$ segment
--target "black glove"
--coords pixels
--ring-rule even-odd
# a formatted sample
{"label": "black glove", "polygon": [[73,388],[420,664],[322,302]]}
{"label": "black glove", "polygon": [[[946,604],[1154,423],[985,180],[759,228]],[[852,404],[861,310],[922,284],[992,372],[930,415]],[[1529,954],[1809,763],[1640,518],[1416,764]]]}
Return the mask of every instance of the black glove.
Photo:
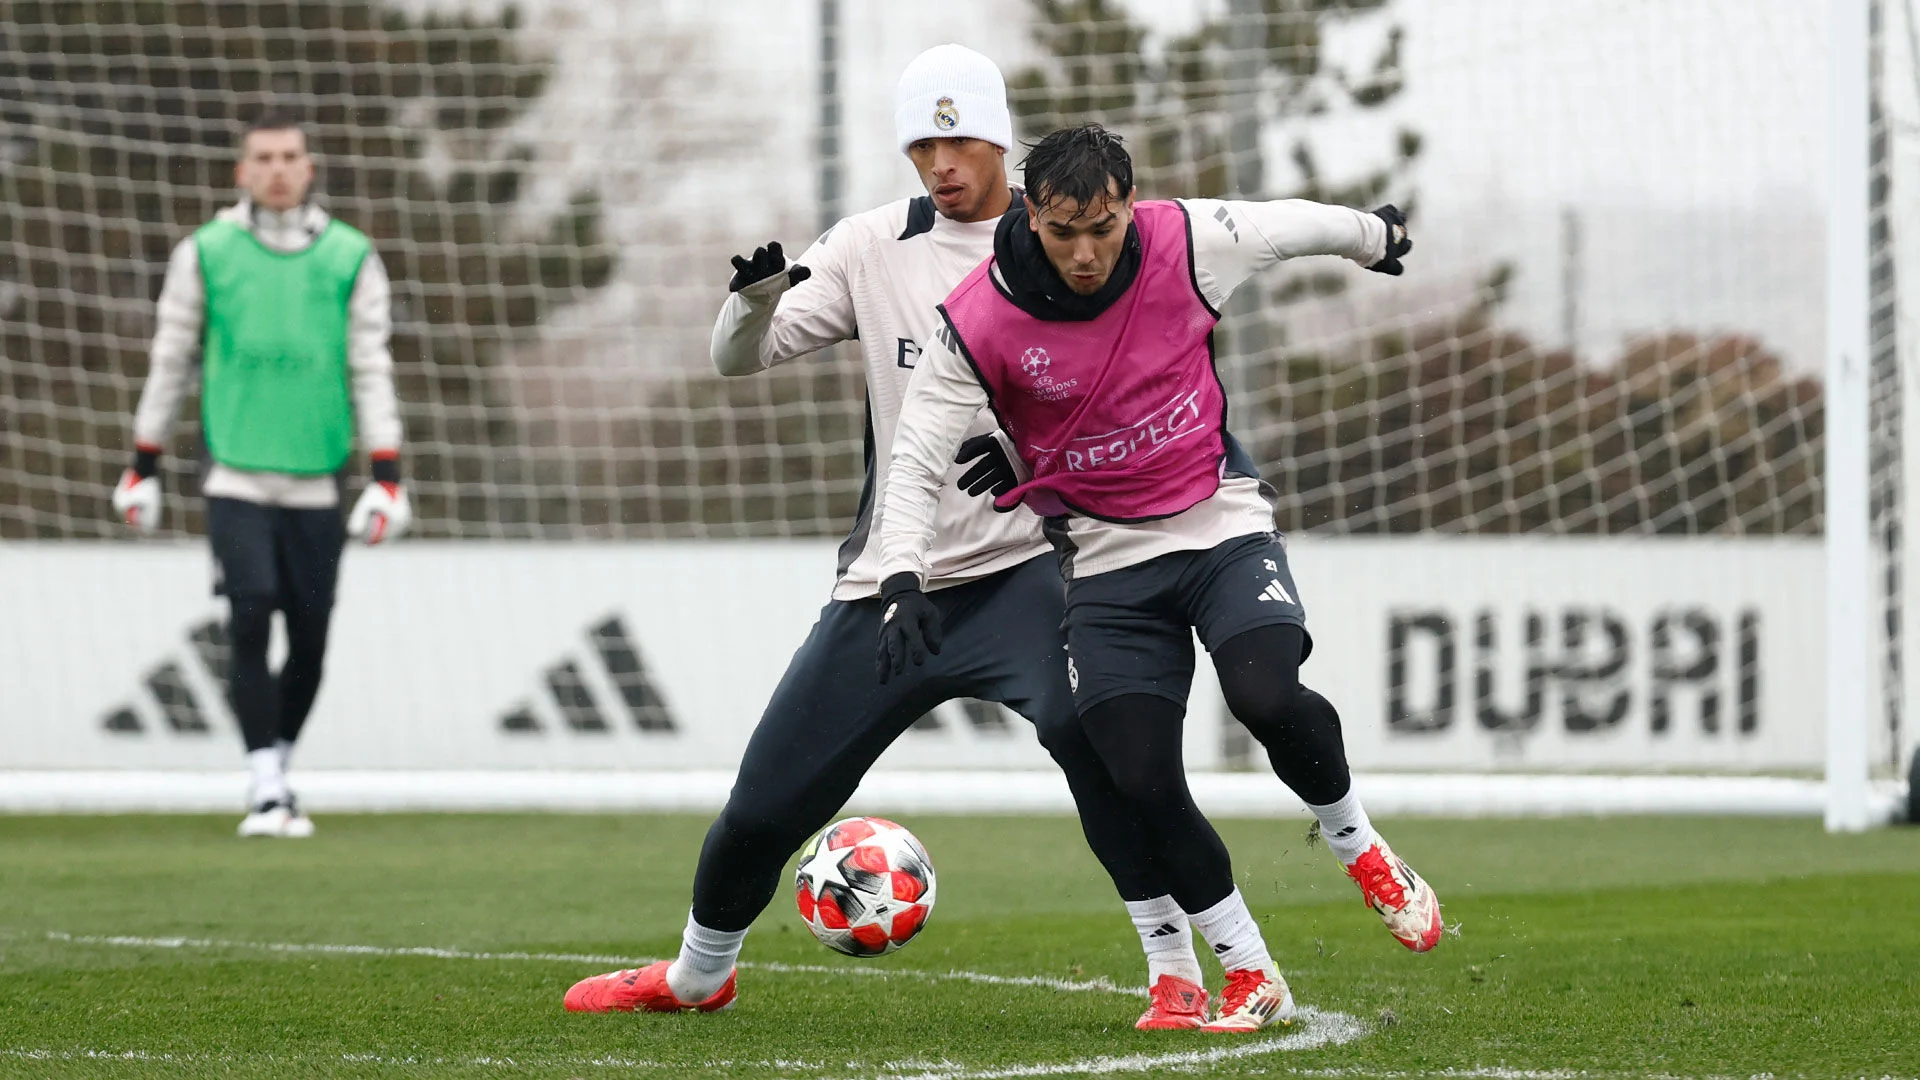
{"label": "black glove", "polygon": [[988,492],[995,496],[1003,495],[1017,487],[1019,479],[1002,443],[990,432],[972,437],[961,444],[955,458],[955,463],[965,463],[976,458],[980,459],[960,477],[957,486],[968,494],[976,497]]}
{"label": "black glove", "polygon": [[729,284],[729,291],[738,292],[749,286],[771,278],[783,270],[787,272],[789,287],[795,286],[811,277],[811,271],[807,267],[796,264],[789,269],[786,263],[780,242],[774,241],[763,247],[756,248],[751,258],[735,255],[731,260],[735,272]]}
{"label": "black glove", "polygon": [[1367,267],[1369,270],[1393,276],[1400,276],[1405,270],[1400,260],[1411,250],[1412,242],[1407,233],[1405,215],[1396,207],[1390,204],[1372,211],[1386,224],[1387,232],[1386,252],[1383,258]]}
{"label": "black glove", "polygon": [[942,637],[939,611],[921,589],[916,574],[902,572],[891,576],[882,583],[883,618],[878,646],[878,676],[882,683],[905,671],[909,657],[916,666],[923,664],[929,654],[939,655]]}

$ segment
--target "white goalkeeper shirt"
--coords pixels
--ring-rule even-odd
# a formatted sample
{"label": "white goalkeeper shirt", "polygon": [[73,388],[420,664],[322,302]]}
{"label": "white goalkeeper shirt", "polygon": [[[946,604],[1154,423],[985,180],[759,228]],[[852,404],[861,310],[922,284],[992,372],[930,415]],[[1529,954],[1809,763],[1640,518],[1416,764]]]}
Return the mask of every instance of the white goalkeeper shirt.
{"label": "white goalkeeper shirt", "polygon": [[[876,595],[883,579],[878,541],[893,473],[892,452],[908,382],[940,319],[936,307],[961,280],[991,255],[997,219],[961,224],[938,215],[928,197],[901,200],[839,221],[797,259],[812,275],[791,289],[784,273],[729,295],[712,334],[711,357],[718,372],[731,376],[751,374],[846,340],[858,339],[865,364],[869,455],[866,482],[853,528],[840,549],[833,599],[853,600]],[[997,513],[988,500],[969,497],[955,485],[966,467],[953,465],[952,456],[963,438],[998,429],[982,398],[956,432],[946,463],[932,470],[935,489],[926,492],[923,511],[933,531],[920,566],[929,590],[966,582],[1013,567],[1049,550],[1038,519],[1027,509]]]}
{"label": "white goalkeeper shirt", "polygon": [[[891,457],[893,474],[881,517],[882,577],[903,571],[927,575],[936,564],[929,554],[945,527],[946,471],[944,465],[960,441],[978,425],[977,417],[989,397],[970,363],[936,336],[924,349],[900,414]],[[1367,267],[1385,256],[1386,223],[1371,213],[1302,200],[1254,201],[1181,200],[1191,224],[1193,280],[1207,303],[1219,311],[1233,291],[1258,272],[1290,258],[1318,254],[1340,255]],[[1254,475],[1235,475],[1230,465],[1214,494],[1182,513],[1149,522],[1118,524],[1076,515],[1056,520],[1049,531],[1069,578],[1087,577],[1137,564],[1174,551],[1207,549],[1234,538],[1273,530],[1274,490]]]}
{"label": "white goalkeeper shirt", "polygon": [[[138,443],[164,447],[179,402],[192,382],[202,343],[207,296],[192,237],[173,248],[159,300],[148,376],[135,414],[134,437]],[[348,368],[358,441],[365,451],[398,450],[403,435],[392,375],[390,282],[377,253],[369,252],[358,272],[348,303]],[[215,462],[202,485],[203,495],[292,508],[328,508],[338,505],[339,491],[334,478],[235,469]],[[309,203],[282,213],[255,207],[245,200],[218,212],[215,218],[245,225],[265,247],[284,253],[300,252],[314,242],[330,221],[326,212]]]}

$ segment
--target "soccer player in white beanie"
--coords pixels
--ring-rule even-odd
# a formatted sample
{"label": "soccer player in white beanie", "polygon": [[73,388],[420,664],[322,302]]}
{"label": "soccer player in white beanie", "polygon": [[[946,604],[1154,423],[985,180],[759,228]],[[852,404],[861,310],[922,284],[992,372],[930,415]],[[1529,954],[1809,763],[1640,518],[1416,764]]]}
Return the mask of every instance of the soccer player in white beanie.
{"label": "soccer player in white beanie", "polygon": [[[1064,590],[1051,548],[1030,511],[1001,514],[967,492],[1010,490],[1018,480],[989,413],[982,409],[946,478],[936,517],[938,535],[924,589],[943,616],[944,638],[927,644],[926,663],[889,679],[876,672],[873,651],[896,590],[923,584],[879,579],[876,512],[885,500],[896,421],[916,360],[938,326],[937,304],[991,254],[1002,217],[1022,203],[1006,178],[1005,154],[1014,141],[1002,75],[991,59],[950,43],[929,49],[908,64],[899,81],[895,114],[898,145],[914,165],[926,193],[842,219],[790,265],[776,241],[732,261],[735,271],[712,337],[711,358],[721,375],[747,376],[843,341],[857,341],[864,359],[868,396],[867,481],[852,530],[842,546],[832,596],[774,693],[745,751],[729,801],[707,835],[695,875],[691,910],[678,959],[589,978],[570,988],[563,1003],[569,1011],[715,1011],[734,1003],[735,963],[748,927],[773,898],[789,855],[837,814],[877,757],[935,704],[958,696],[1000,702],[1029,719],[1068,780],[1089,845],[1111,876],[1143,943],[1154,1000],[1142,1028],[1199,1028],[1207,999],[1187,917],[1173,899],[1074,712],[1063,634]],[[1024,854],[1042,875],[1050,854],[1038,847]]]}
{"label": "soccer player in white beanie", "polygon": [[926,50],[909,63],[899,79],[896,94],[895,126],[901,150],[906,153],[914,143],[926,139],[949,138],[980,139],[1006,151],[1013,146],[1012,120],[1006,101],[1004,80],[998,67],[989,58],[957,44],[944,44]]}

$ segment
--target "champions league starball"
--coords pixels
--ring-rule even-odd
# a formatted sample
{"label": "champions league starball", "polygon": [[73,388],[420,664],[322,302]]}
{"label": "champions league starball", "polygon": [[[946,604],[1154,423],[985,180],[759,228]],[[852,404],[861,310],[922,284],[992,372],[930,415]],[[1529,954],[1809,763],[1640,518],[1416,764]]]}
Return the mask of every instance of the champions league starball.
{"label": "champions league starball", "polygon": [[922,930],[935,902],[935,874],[924,847],[906,828],[878,817],[853,817],[828,826],[804,852],[796,872],[796,902],[804,923],[821,944],[848,955],[866,957],[887,954],[905,945]]}

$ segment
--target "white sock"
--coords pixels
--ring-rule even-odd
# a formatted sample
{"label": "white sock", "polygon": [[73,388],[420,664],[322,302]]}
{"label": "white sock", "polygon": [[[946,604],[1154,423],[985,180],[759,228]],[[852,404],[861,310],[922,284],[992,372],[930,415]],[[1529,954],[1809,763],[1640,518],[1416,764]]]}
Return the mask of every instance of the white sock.
{"label": "white sock", "polygon": [[293,744],[290,740],[280,739],[274,743],[274,749],[278,756],[282,773],[288,772],[291,752]]}
{"label": "white sock", "polygon": [[1346,796],[1333,803],[1322,806],[1308,804],[1308,808],[1320,822],[1322,840],[1343,864],[1350,865],[1376,841],[1374,830],[1355,790],[1350,789]]}
{"label": "white sock", "polygon": [[690,912],[683,936],[682,948],[677,959],[669,967],[666,977],[668,985],[678,999],[686,1004],[698,1004],[710,998],[722,988],[733,968],[747,931],[721,931],[706,928],[697,923]]}
{"label": "white sock", "polygon": [[248,752],[247,756],[251,779],[251,797],[256,805],[262,802],[284,798],[287,792],[280,756],[273,747]]}
{"label": "white sock", "polygon": [[1236,887],[1225,899],[1204,911],[1189,915],[1192,926],[1199,931],[1210,945],[1225,971],[1251,969],[1272,972],[1277,971],[1257,924],[1246,905],[1242,895]]}
{"label": "white sock", "polygon": [[1186,915],[1169,894],[1142,901],[1126,901],[1125,906],[1141,940],[1149,968],[1148,986],[1155,985],[1164,973],[1204,986],[1204,976],[1193,947],[1190,923]]}

